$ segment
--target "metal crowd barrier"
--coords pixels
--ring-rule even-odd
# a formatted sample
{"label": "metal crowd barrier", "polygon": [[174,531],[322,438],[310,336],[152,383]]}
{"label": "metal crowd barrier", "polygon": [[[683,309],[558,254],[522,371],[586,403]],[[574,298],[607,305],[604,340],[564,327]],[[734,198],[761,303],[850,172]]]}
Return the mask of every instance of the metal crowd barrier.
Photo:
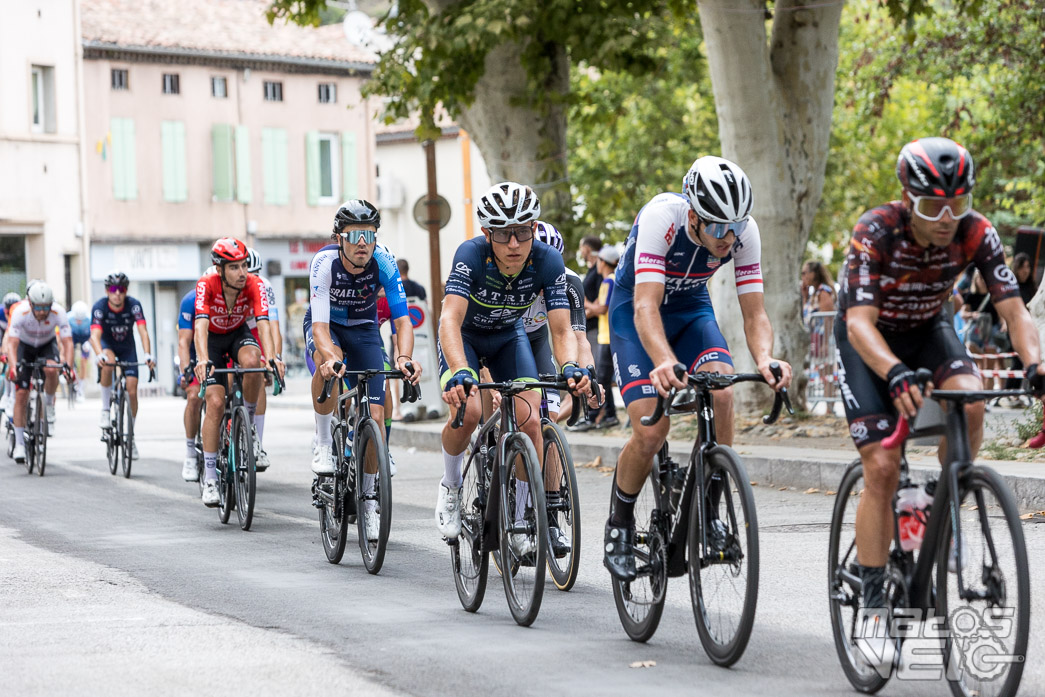
{"label": "metal crowd barrier", "polygon": [[807,319],[807,327],[810,339],[810,350],[807,357],[805,371],[807,379],[806,390],[807,407],[810,411],[819,403],[831,404],[841,401],[837,375],[835,342],[833,334],[833,329],[836,311],[811,313]]}

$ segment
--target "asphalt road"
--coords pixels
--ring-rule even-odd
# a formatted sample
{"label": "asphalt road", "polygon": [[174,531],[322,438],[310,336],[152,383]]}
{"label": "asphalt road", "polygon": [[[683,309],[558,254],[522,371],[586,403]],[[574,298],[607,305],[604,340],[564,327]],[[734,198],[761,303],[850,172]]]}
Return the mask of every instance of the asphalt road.
{"label": "asphalt road", "polygon": [[[274,466],[261,476],[252,531],[220,523],[216,511],[199,503],[197,485],[180,481],[183,400],[145,399],[137,428],[141,456],[130,480],[109,475],[98,439],[96,399],[71,411],[59,404],[58,433],[51,443],[46,477],[39,479],[0,455],[0,695],[193,694],[309,695],[328,690],[346,694],[486,695],[589,694],[781,695],[854,694],[839,667],[831,637],[825,586],[826,547],[832,496],[756,488],[762,558],[760,594],[753,637],[744,656],[732,670],[715,667],[704,654],[695,631],[686,578],[672,580],[661,628],[647,645],[630,642],[619,625],[600,549],[610,477],[590,469],[581,469],[584,547],[580,580],[570,593],[559,593],[550,582],[536,625],[523,629],[514,624],[494,570],[482,609],[476,615],[463,612],[455,593],[447,548],[436,532],[432,516],[442,457],[396,448],[393,530],[383,570],[377,577],[365,573],[352,535],[342,564],[326,563],[310,494],[309,451],[313,420],[310,411],[272,404],[264,438]],[[1030,648],[1021,694],[1045,695],[1043,525],[1026,522],[1034,605]],[[883,695],[948,695],[946,683],[891,681]]]}

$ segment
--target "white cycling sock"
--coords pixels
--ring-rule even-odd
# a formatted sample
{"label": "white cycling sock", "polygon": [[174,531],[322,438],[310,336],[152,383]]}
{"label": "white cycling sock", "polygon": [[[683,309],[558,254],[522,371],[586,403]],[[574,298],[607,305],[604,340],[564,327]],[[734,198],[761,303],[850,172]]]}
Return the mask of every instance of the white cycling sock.
{"label": "white cycling sock", "polygon": [[245,400],[244,404],[248,412],[248,416],[253,420],[256,414],[257,402],[246,402]]}
{"label": "white cycling sock", "polygon": [[15,439],[16,444],[24,446],[24,427],[18,427],[14,427]]}
{"label": "white cycling sock", "polygon": [[317,429],[317,445],[324,446],[330,446],[332,442],[331,427],[333,419],[333,414],[321,415],[323,414],[315,414]]}
{"label": "white cycling sock", "polygon": [[103,412],[108,410],[111,398],[112,387],[101,386],[101,402]]}
{"label": "white cycling sock", "polygon": [[255,428],[258,438],[259,443],[263,443],[263,434],[264,430],[265,414],[255,414],[253,419]]}
{"label": "white cycling sock", "polygon": [[45,393],[45,402],[46,406],[51,406],[51,407],[55,406],[56,394],[49,394]]}
{"label": "white cycling sock", "polygon": [[520,523],[524,520],[526,508],[529,498],[529,483],[527,482],[516,480],[516,504],[515,519],[516,523]]}
{"label": "white cycling sock", "polygon": [[217,481],[218,477],[216,469],[217,459],[217,452],[204,452],[205,474],[205,481]]}
{"label": "white cycling sock", "polygon": [[374,474],[363,472],[363,493],[367,495],[374,495],[375,483],[377,475],[375,472]]}
{"label": "white cycling sock", "polygon": [[442,485],[451,489],[456,489],[461,487],[462,483],[461,467],[465,456],[464,452],[457,455],[451,455],[443,447],[442,451],[444,459],[444,475],[441,481]]}
{"label": "white cycling sock", "polygon": [[195,448],[195,439],[185,438],[186,446],[186,458],[190,458],[194,459],[196,457]]}

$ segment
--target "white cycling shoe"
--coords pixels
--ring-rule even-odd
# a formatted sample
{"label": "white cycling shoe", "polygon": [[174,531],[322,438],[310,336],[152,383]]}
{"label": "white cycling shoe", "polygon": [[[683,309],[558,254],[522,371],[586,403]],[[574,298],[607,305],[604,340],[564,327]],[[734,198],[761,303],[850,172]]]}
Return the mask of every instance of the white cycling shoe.
{"label": "white cycling shoe", "polygon": [[24,444],[15,444],[13,452],[13,456],[17,464],[24,464],[26,457],[26,450]]}
{"label": "white cycling shoe", "polygon": [[182,476],[184,481],[189,482],[194,482],[198,481],[198,473],[196,467],[196,457],[191,458],[185,458],[183,462]]}
{"label": "white cycling shoe", "polygon": [[530,535],[523,533],[513,533],[510,537],[509,542],[510,550],[520,561],[527,560],[536,550],[536,542]]}
{"label": "white cycling shoe", "polygon": [[435,520],[440,533],[448,539],[456,539],[461,533],[461,488],[448,488],[440,484],[439,489],[439,495],[435,512]]}
{"label": "white cycling shoe", "polygon": [[853,641],[858,659],[866,665],[882,674],[885,670],[891,670],[896,663],[897,657],[897,641],[889,635],[889,619],[887,614],[869,612],[863,616],[855,631]]}
{"label": "white cycling shoe", "polygon": [[367,501],[366,505],[365,522],[365,528],[367,540],[371,542],[378,542],[380,534],[380,516],[377,510],[377,501]]}
{"label": "white cycling shoe", "polygon": [[336,472],[330,444],[325,445],[318,445],[313,452],[313,456],[311,468],[314,473],[321,476],[331,476]]}
{"label": "white cycling shoe", "polygon": [[210,507],[216,507],[219,505],[220,499],[218,488],[218,484],[216,480],[205,480],[203,488],[201,498],[205,506]]}
{"label": "white cycling shoe", "polygon": [[99,427],[102,429],[109,429],[111,425],[109,411],[110,410],[106,409],[100,412],[99,419]]}

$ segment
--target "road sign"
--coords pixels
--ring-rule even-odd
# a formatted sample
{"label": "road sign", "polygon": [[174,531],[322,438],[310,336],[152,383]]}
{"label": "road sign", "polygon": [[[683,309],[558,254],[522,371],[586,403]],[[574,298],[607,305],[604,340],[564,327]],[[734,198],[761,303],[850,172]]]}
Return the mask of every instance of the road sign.
{"label": "road sign", "polygon": [[[428,214],[428,199],[425,195],[418,199],[413,208],[413,216],[418,225],[424,229],[428,228],[429,219]],[[447,225],[450,218],[450,206],[447,200],[441,195],[437,195],[437,203],[439,214],[437,222],[440,229],[444,228]]]}

